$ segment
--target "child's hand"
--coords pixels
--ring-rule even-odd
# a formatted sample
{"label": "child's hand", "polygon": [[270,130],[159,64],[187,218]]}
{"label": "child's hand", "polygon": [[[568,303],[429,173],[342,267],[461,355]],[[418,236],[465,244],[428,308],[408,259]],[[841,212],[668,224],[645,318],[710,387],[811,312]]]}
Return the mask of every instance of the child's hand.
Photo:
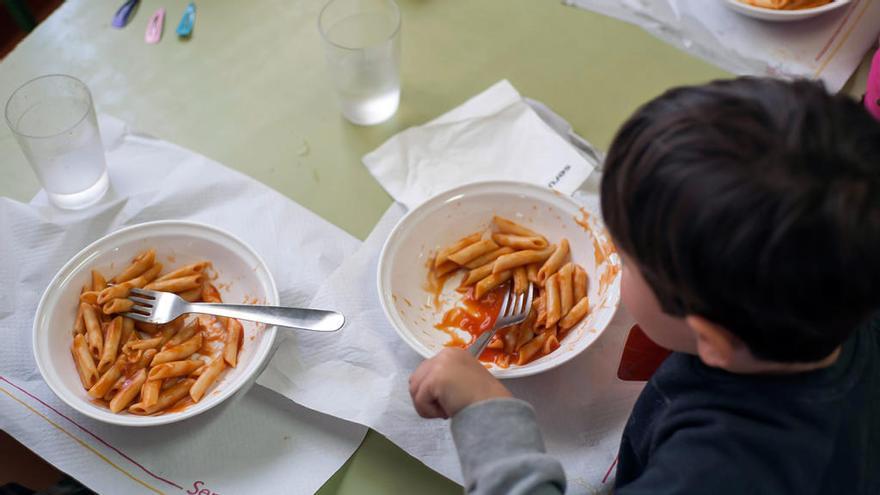
{"label": "child's hand", "polygon": [[414,406],[419,415],[426,418],[449,418],[468,405],[491,398],[511,396],[510,392],[496,379],[488,371],[481,363],[470,355],[466,350],[458,348],[446,348],[434,357],[423,362],[409,378],[410,392]]}

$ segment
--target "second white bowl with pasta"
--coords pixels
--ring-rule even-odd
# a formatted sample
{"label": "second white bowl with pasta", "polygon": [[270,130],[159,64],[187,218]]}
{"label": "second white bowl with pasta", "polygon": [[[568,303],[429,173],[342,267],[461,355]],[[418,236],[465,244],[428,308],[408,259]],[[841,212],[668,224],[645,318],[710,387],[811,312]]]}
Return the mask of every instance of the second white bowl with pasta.
{"label": "second white bowl with pasta", "polygon": [[[456,289],[461,276],[454,277],[447,281],[435,305],[434,297],[426,287],[428,265],[437,251],[474,232],[484,232],[491,227],[493,216],[497,215],[512,220],[541,235],[554,245],[566,238],[570,245],[570,262],[584,267],[589,280],[587,294],[590,309],[588,315],[561,337],[558,349],[520,366],[512,364],[505,368],[492,363],[485,363],[492,374],[499,378],[511,378],[533,375],[556,367],[575,357],[597,340],[616,312],[620,297],[620,260],[598,219],[580,208],[572,199],[546,188],[517,182],[492,181],[466,185],[436,196],[408,213],[398,224],[387,239],[379,260],[377,284],[379,298],[387,318],[400,337],[426,359],[441,351],[451,340],[450,334],[435,327],[447,311],[459,304],[462,296]],[[458,334],[465,343],[470,338],[463,332]]]}
{"label": "second white bowl with pasta", "polygon": [[251,385],[270,357],[277,329],[242,321],[244,332],[236,366],[227,368],[199,401],[180,410],[157,415],[138,415],[127,412],[113,413],[104,405],[92,399],[84,388],[71,353],[74,326],[82,287],[91,281],[90,269],[96,269],[108,277],[125,269],[136,255],[155,248],[155,259],[165,265],[162,274],[187,264],[209,260],[217,277],[212,283],[218,288],[224,302],[278,305],[279,297],[275,283],[265,263],[255,251],[239,238],[223,230],[204,224],[181,221],[157,221],[126,227],[97,240],[79,252],[53,278],[43,295],[38,307],[33,327],[33,349],[38,368],[45,381],[58,397],[78,412],[102,422],[128,426],[153,426],[179,421],[199,414],[215,406]]}

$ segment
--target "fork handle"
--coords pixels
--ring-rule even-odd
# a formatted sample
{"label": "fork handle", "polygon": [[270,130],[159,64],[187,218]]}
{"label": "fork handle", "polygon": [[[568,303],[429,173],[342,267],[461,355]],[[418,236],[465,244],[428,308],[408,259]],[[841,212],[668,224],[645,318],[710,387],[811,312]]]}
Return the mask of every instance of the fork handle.
{"label": "fork handle", "polygon": [[478,359],[487,346],[492,337],[496,334],[500,327],[495,327],[490,330],[483,333],[475,339],[475,340],[468,348],[468,352],[474,357]]}
{"label": "fork handle", "polygon": [[241,319],[273,325],[322,332],[333,332],[339,330],[345,323],[345,317],[339,312],[312,309],[270,306],[239,305],[219,303],[189,303],[185,312],[207,314],[217,316]]}

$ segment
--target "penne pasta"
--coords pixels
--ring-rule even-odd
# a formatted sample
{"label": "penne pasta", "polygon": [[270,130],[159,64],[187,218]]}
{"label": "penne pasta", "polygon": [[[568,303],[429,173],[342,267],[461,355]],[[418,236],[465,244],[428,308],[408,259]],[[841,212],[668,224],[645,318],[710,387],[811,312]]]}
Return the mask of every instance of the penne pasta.
{"label": "penne pasta", "polygon": [[493,223],[501,233],[527,237],[543,237],[535,232],[511,220],[495,215],[497,216],[493,216]]}
{"label": "penne pasta", "polygon": [[199,376],[189,391],[191,397],[194,402],[198,402],[203,397],[207,390],[216,380],[225,367],[225,361],[222,356],[217,356],[208,364]]}
{"label": "penne pasta", "polygon": [[536,299],[535,306],[537,315],[535,323],[535,328],[545,326],[546,320],[546,290]]}
{"label": "penne pasta", "polygon": [[573,327],[582,319],[586,316],[589,311],[589,301],[587,297],[584,297],[579,300],[569,312],[559,322],[560,329],[567,330]]}
{"label": "penne pasta", "polygon": [[90,353],[95,358],[100,358],[103,348],[103,332],[94,307],[86,303],[80,303],[80,307],[82,311],[86,333],[86,339]]}
{"label": "penne pasta", "polygon": [[[123,318],[118,316],[114,318],[108,328],[105,339],[100,360],[97,367],[99,373],[102,373],[116,361],[120,341],[122,332],[123,322]],[[100,394],[97,397],[104,395]]]}
{"label": "penne pasta", "polygon": [[495,243],[502,246],[507,246],[516,249],[538,250],[547,247],[548,243],[543,237],[526,237],[507,234],[493,234],[492,238]]}
{"label": "penne pasta", "polygon": [[155,366],[163,363],[180,360],[187,358],[196,352],[202,345],[202,337],[201,333],[197,333],[189,339],[177,345],[168,348],[156,354],[150,365]]}
{"label": "penne pasta", "polygon": [[183,292],[200,286],[202,275],[198,274],[185,277],[152,282],[143,287],[146,289],[167,292]]}
{"label": "penne pasta", "polygon": [[134,302],[128,299],[117,298],[110,301],[103,305],[102,312],[106,315],[110,315],[118,313],[128,312],[134,305]]}
{"label": "penne pasta", "polygon": [[436,268],[445,263],[450,255],[461,250],[470,245],[480,241],[482,234],[480,233],[475,233],[461,239],[450,245],[442,249],[440,249],[434,259],[434,267]]}
{"label": "penne pasta", "polygon": [[523,250],[519,251],[499,257],[495,262],[493,269],[493,273],[498,273],[506,270],[510,270],[517,267],[537,263],[543,263],[553,254],[556,248],[552,245],[540,250]]}
{"label": "penne pasta", "polygon": [[120,284],[114,285],[106,288],[98,294],[97,303],[102,305],[114,299],[128,297],[132,284],[126,282]]}
{"label": "penne pasta", "polygon": [[140,392],[141,398],[140,403],[146,408],[152,407],[158,402],[159,394],[164,380],[152,380],[148,379],[143,385]]}
{"label": "penne pasta", "polygon": [[120,376],[107,392],[102,396],[102,400],[109,402],[113,397],[121,388],[123,383],[125,382],[126,378],[125,376]]}
{"label": "penne pasta", "polygon": [[80,302],[89,304],[91,305],[98,304],[99,293],[95,291],[87,291],[82,293],[81,293],[79,298]]}
{"label": "penne pasta", "polygon": [[545,295],[546,299],[545,303],[546,307],[546,316],[545,327],[552,327],[561,319],[561,305],[558,280],[558,274],[554,274],[545,282]]}
{"label": "penne pasta", "polygon": [[132,376],[126,379],[118,393],[114,396],[109,405],[111,411],[117,413],[126,408],[138,395],[143,384],[146,380],[146,370],[140,369]]}
{"label": "penne pasta", "polygon": [[106,287],[107,283],[105,278],[98,270],[92,269],[91,272],[91,290],[96,292],[100,292]]}
{"label": "penne pasta", "polygon": [[85,325],[83,317],[83,313],[82,304],[77,306],[77,310],[74,323],[73,332],[74,335],[79,334],[83,334],[85,331]]}
{"label": "penne pasta", "polygon": [[508,354],[504,354],[502,355],[497,357],[495,361],[495,364],[502,368],[506,368],[505,369],[509,367],[510,361],[511,356]]}
{"label": "penne pasta", "polygon": [[[548,238],[517,223],[497,215],[492,218],[493,232],[487,237],[487,233],[475,233],[462,239],[455,245],[445,248],[442,259],[439,254],[429,264],[428,281],[438,280],[438,273],[447,274],[463,268],[467,270],[457,291],[464,294],[463,305],[450,308],[435,327],[448,333],[453,326],[469,333],[472,341],[484,332],[498,311],[505,284],[509,284],[509,291],[520,296],[533,284],[535,291],[529,313],[520,324],[500,330],[486,345],[492,351],[482,354],[479,359],[493,362],[496,366],[504,368],[512,364],[523,365],[557,350],[566,332],[589,312],[587,271],[572,260],[571,244],[564,237],[555,245],[549,244]],[[466,340],[452,338],[447,345],[465,346]],[[193,371],[190,376],[204,374],[207,366]],[[227,330],[226,339],[233,338],[232,334]]]}
{"label": "penne pasta", "polygon": [[189,375],[205,364],[200,360],[182,360],[163,363],[151,368],[148,375],[148,380],[157,380],[185,376]]}
{"label": "penne pasta", "polygon": [[569,244],[567,239],[562,239],[559,245],[553,253],[544,263],[538,273],[538,282],[543,283],[561,267],[569,253]]}
{"label": "penne pasta", "polygon": [[85,337],[81,334],[75,335],[71,350],[77,370],[84,388],[89,389],[96,383],[99,377],[92,355],[85,340]]}
{"label": "penne pasta", "polygon": [[494,262],[490,262],[485,265],[469,271],[462,281],[460,286],[464,287],[472,285],[484,279],[492,274]]}
{"label": "penne pasta", "polygon": [[538,279],[537,276],[540,265],[537,263],[534,263],[526,265],[527,275],[528,280],[533,283],[538,283]]}
{"label": "penne pasta", "polygon": [[547,336],[544,342],[542,350],[542,354],[546,355],[552,352],[560,346],[557,333],[557,327],[553,327],[546,330]]}
{"label": "penne pasta", "polygon": [[434,269],[435,276],[441,277],[456,270],[460,268],[458,265],[450,260],[448,260],[442,264]]}
{"label": "penne pasta", "polygon": [[240,345],[243,340],[243,327],[237,319],[233,318],[228,318],[226,327],[227,331],[223,352],[223,358],[228,365],[234,368],[237,364],[237,359]]}
{"label": "penne pasta", "polygon": [[480,267],[495,260],[502,255],[513,253],[514,249],[508,246],[504,246],[487,253],[465,264],[465,268],[472,269]]}
{"label": "penne pasta", "polygon": [[151,249],[142,253],[137,256],[129,267],[112,279],[115,284],[119,284],[135,278],[145,272],[154,264],[155,258],[155,250]]}
{"label": "penne pasta", "polygon": [[532,340],[536,334],[535,330],[531,327],[521,326],[519,333],[517,334],[517,338],[516,342],[514,346],[514,351],[519,352],[523,346]]}
{"label": "penne pasta", "polygon": [[146,271],[137,277],[126,282],[135,288],[143,288],[157,277],[163,267],[162,263],[156,262]]}
{"label": "penne pasta", "polygon": [[565,315],[570,311],[574,304],[573,276],[574,272],[574,265],[571,263],[566,263],[558,272],[559,293],[560,301],[560,313],[563,317]]}
{"label": "penne pasta", "polygon": [[163,349],[175,346],[191,338],[195,334],[198,329],[198,319],[192,319],[187,323],[185,323],[183,327],[175,331],[174,335],[163,344]]}
{"label": "penne pasta", "polygon": [[138,339],[129,341],[123,345],[122,350],[124,354],[130,354],[133,352],[138,350],[153,349],[157,348],[162,342],[162,337],[158,336],[149,339],[139,340]]}
{"label": "penne pasta", "polygon": [[449,255],[449,259],[458,264],[459,265],[465,265],[469,262],[491,251],[495,250],[499,247],[492,239],[485,239],[479,241]]}
{"label": "penne pasta", "polygon": [[203,261],[187,265],[157,278],[156,281],[161,281],[204,273],[202,272],[211,265],[208,261]]}
{"label": "penne pasta", "polygon": [[88,395],[93,398],[97,399],[105,397],[112,389],[122,375],[123,367],[123,363],[121,360],[117,360],[105,371],[94,385],[88,389]]}
{"label": "penne pasta", "polygon": [[157,334],[161,330],[160,325],[138,321],[135,321],[135,327],[137,331],[143,332],[152,335]]}
{"label": "penne pasta", "polygon": [[119,343],[123,345],[128,342],[137,336],[135,332],[134,320],[127,318],[123,317],[122,326],[122,331]]}
{"label": "penne pasta", "polygon": [[514,269],[513,273],[514,287],[514,294],[521,294],[525,292],[529,284],[525,267],[521,266]]}
{"label": "penne pasta", "polygon": [[[112,412],[119,413],[126,410],[134,414],[158,414],[173,406],[176,412],[202,398],[228,366],[236,367],[245,339],[240,321],[223,317],[182,316],[166,324],[157,325],[140,322],[120,314],[130,310],[135,304],[128,298],[133,288],[145,288],[173,292],[190,302],[221,303],[222,298],[218,290],[206,276],[211,263],[207,260],[183,266],[163,274],[163,264],[157,260],[155,249],[149,249],[137,255],[127,267],[109,280],[97,268],[90,271],[91,278],[81,289],[72,331],[71,354],[83,387],[90,398],[105,403]],[[452,271],[460,269],[459,265],[448,261]],[[190,390],[198,382],[193,398],[188,397]],[[480,241],[481,234],[468,237],[475,242]]]}
{"label": "penne pasta", "polygon": [[157,413],[170,407],[185,397],[186,397],[196,380],[190,379],[182,380],[163,390],[161,390],[157,401],[154,405],[148,407],[141,403],[133,405],[127,410],[133,414],[144,415],[151,415]]}
{"label": "penne pasta", "polygon": [[501,273],[494,273],[476,283],[474,291],[474,298],[479,301],[483,296],[496,287],[511,279],[513,275],[513,271],[509,270]]}
{"label": "penne pasta", "polygon": [[203,302],[212,303],[222,303],[222,299],[220,294],[216,287],[208,282],[204,282],[199,289],[201,289]]}
{"label": "penne pasta", "polygon": [[574,292],[574,301],[579,301],[588,294],[588,277],[585,269],[579,265],[576,265],[575,268],[573,280]]}
{"label": "penne pasta", "polygon": [[547,339],[549,331],[537,335],[519,349],[516,364],[522,366],[535,358],[543,348],[545,340]]}
{"label": "penne pasta", "polygon": [[188,302],[198,302],[202,300],[202,290],[201,286],[196,288],[192,289],[178,293],[177,295],[183,299]]}

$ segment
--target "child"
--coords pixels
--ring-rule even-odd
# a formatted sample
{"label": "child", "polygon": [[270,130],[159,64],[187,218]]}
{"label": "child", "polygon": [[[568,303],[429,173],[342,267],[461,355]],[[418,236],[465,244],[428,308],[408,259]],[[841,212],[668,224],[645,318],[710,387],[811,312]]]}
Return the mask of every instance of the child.
{"label": "child", "polygon": [[[871,314],[880,307],[880,127],[856,101],[828,94],[815,82],[743,78],[671,90],[638,110],[620,130],[608,154],[601,188],[603,216],[623,258],[622,301],[652,340],[674,352],[656,372],[639,397],[622,436],[615,494],[880,494],[880,323]],[[559,462],[546,454],[531,406],[518,400],[462,349],[447,349],[418,367],[409,381],[415,409],[423,416],[449,418],[469,494],[557,494],[565,491],[565,477]]]}

